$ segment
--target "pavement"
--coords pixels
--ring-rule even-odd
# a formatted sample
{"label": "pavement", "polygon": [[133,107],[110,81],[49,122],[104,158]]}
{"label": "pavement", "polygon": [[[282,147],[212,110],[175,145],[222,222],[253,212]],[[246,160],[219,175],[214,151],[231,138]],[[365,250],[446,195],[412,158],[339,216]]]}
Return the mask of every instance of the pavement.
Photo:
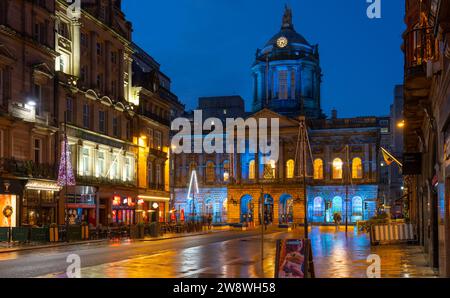
{"label": "pavement", "polygon": [[[264,236],[264,261],[261,261],[260,248],[261,243],[259,230],[244,231],[231,231],[156,241],[133,241],[93,243],[45,249],[13,252],[0,254],[0,277],[30,277],[63,278],[69,265],[67,261],[68,256],[75,254],[79,256],[81,261],[81,274],[83,278],[129,278],[156,277],[173,278],[222,277],[237,278],[243,277],[256,278],[270,278],[274,277],[275,245],[277,239],[302,238],[301,231],[289,232],[273,229]],[[365,278],[368,265],[367,260],[368,255],[377,254],[381,259],[381,277],[386,278],[411,277],[437,277],[436,273],[428,267],[422,251],[419,247],[404,245],[370,247],[369,235],[359,234],[351,229],[346,237],[343,230],[336,232],[333,227],[312,227],[310,235],[314,257],[316,276],[320,278]]]}
{"label": "pavement", "polygon": [[[54,248],[58,247],[73,246],[91,244],[99,243],[116,242],[120,242],[124,240],[115,240],[101,239],[99,240],[94,240],[73,242],[69,242],[47,243],[46,244],[40,243],[16,243],[0,242],[0,253],[6,253],[23,251],[32,250]],[[136,239],[132,241],[156,241],[196,236],[203,235],[207,235],[213,233],[223,232],[225,230],[211,230],[207,231],[192,233],[167,233],[162,236],[158,237],[147,237],[143,239]]]}

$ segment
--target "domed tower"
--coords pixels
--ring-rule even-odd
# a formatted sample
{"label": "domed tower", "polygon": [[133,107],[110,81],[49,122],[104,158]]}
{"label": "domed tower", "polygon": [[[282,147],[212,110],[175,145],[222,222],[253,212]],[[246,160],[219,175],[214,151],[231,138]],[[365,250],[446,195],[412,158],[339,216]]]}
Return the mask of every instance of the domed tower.
{"label": "domed tower", "polygon": [[301,115],[305,115],[310,118],[320,118],[322,115],[320,97],[321,75],[321,71],[319,59],[318,46],[310,45],[306,39],[295,31],[292,21],[292,10],[286,6],[283,18],[281,30],[269,40],[262,50],[258,49],[256,55],[256,60],[252,68],[254,83],[254,90],[253,111],[256,112],[264,108],[270,109],[278,113],[291,117],[295,117]]}

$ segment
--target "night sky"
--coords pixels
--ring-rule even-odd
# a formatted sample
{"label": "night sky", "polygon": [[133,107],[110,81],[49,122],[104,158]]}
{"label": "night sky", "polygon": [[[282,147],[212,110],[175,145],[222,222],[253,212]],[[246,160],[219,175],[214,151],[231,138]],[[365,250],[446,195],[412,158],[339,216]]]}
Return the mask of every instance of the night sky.
{"label": "night sky", "polygon": [[293,19],[296,31],[301,34],[312,44],[319,44],[323,72],[322,107],[328,116],[332,108],[337,108],[340,117],[388,115],[395,85],[403,82],[403,56],[401,50],[404,10],[404,0],[382,0],[382,19],[375,20],[367,19],[366,10],[368,5],[365,0],[191,0],[167,0],[161,1],[123,0],[123,8],[128,20],[132,21],[134,30],[133,37],[135,42],[143,48],[162,65],[162,69],[172,80],[172,90],[189,109],[196,108],[198,96],[242,95],[249,108],[253,93],[252,89],[251,68],[257,48],[262,48],[271,37],[279,31],[285,4],[289,4],[293,11]]}

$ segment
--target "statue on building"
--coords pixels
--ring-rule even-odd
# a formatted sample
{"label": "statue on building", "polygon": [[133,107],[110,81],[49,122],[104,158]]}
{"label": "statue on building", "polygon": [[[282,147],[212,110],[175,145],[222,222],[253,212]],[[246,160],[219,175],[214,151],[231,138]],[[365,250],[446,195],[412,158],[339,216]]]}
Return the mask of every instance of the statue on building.
{"label": "statue on building", "polygon": [[288,28],[292,27],[292,12],[291,8],[289,8],[286,4],[285,9],[285,11],[283,16],[282,25],[283,28]]}

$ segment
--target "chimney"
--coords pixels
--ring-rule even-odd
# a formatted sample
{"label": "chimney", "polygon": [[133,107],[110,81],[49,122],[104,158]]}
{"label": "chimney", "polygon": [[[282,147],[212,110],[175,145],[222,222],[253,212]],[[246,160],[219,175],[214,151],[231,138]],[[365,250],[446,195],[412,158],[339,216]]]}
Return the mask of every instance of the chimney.
{"label": "chimney", "polygon": [[332,119],[335,120],[338,118],[338,112],[335,107],[331,112],[332,116]]}

